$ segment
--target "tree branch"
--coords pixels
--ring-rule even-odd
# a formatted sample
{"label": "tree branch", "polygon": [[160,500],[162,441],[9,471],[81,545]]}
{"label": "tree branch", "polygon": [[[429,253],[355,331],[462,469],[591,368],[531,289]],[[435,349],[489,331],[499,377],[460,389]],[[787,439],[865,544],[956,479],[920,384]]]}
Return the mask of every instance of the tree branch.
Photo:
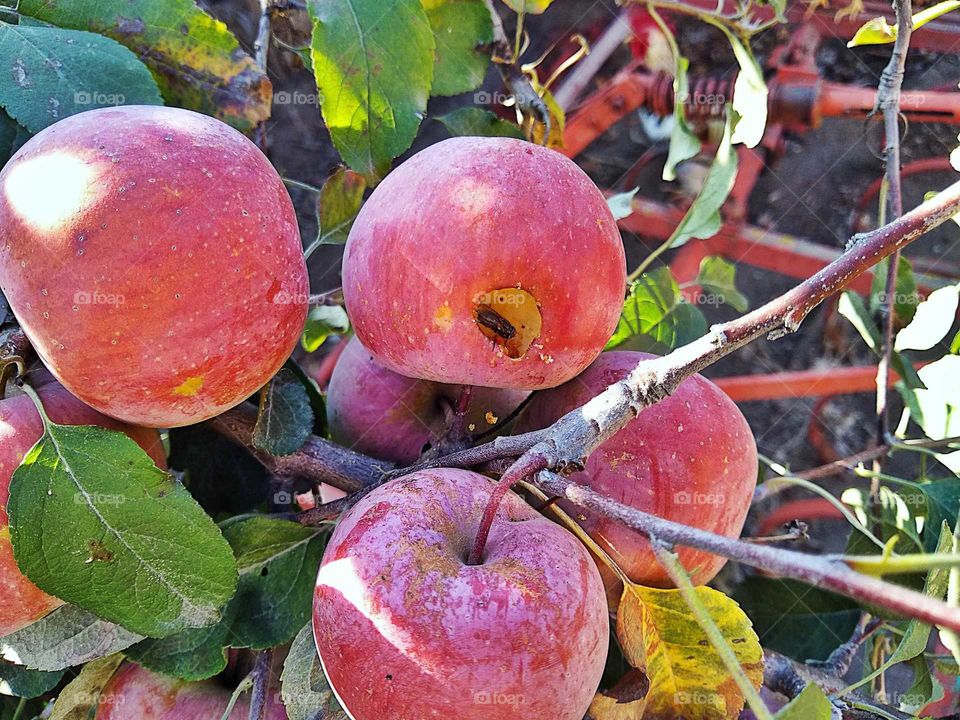
{"label": "tree branch", "polygon": [[563,498],[579,506],[590,509],[644,534],[669,542],[703,550],[782,577],[790,577],[853,599],[887,609],[903,617],[918,618],[924,622],[955,630],[960,628],[960,610],[916,591],[855,572],[837,556],[817,556],[745,542],[666,520],[622,504],[585,487],[572,482],[551,471],[540,471],[535,477],[535,484],[549,494]]}

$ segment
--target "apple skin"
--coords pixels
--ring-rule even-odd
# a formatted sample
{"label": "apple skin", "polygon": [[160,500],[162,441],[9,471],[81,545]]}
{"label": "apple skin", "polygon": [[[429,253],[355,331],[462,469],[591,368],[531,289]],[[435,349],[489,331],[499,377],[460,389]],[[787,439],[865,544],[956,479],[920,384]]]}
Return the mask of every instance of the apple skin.
{"label": "apple skin", "polygon": [[[735,404],[714,384],[698,374],[684,380],[674,394],[647,409],[591,454],[583,472],[572,474],[570,479],[639,510],[726,536],[738,537],[743,527],[756,484],[758,462],[756,445],[749,425]],[[641,360],[655,356],[633,351],[606,351],[574,381],[535,396],[517,421],[517,433],[543,428],[598,394],[607,386],[624,378]],[[643,535],[585,509],[562,503],[563,509],[580,520],[583,527],[636,583],[656,587],[673,587]],[[678,547],[679,558],[697,585],[709,582],[724,565],[725,559],[695,549]],[[613,574],[601,563],[601,571],[609,588],[614,582]]]}
{"label": "apple skin", "polygon": [[573,535],[546,519],[512,493],[504,499],[492,527],[483,563],[472,567],[465,562],[493,484],[487,477],[465,470],[443,469],[412,473],[376,489],[345,514],[331,537],[318,576],[314,602],[313,630],[321,661],[334,693],[354,720],[424,720],[428,718],[468,720],[581,720],[599,684],[608,648],[608,612],[600,576],[588,552]]}
{"label": "apple skin", "polygon": [[[342,445],[377,458],[407,465],[416,461],[428,443],[433,443],[442,436],[447,426],[444,403],[451,407],[456,404],[462,386],[447,385],[430,381],[407,378],[386,368],[354,337],[349,341],[332,374],[327,395],[327,421],[333,440]],[[528,395],[524,391],[477,387],[472,390],[466,421],[479,432],[492,427],[517,407]]]}
{"label": "apple skin", "polygon": [[[601,193],[582,170],[560,153],[527,142],[505,138],[457,137],[437,143],[411,157],[387,176],[364,204],[348,236],[343,265],[343,293],[358,338],[385,366],[403,375],[446,383],[531,390],[555,386],[577,375],[598,355],[616,327],[625,293],[625,257],[620,233]],[[475,316],[479,300],[498,290],[519,288],[530,294],[529,310],[538,309],[543,325],[533,344],[518,358],[507,357],[501,346],[482,332]]]}
{"label": "apple skin", "polygon": [[171,427],[200,422],[231,408],[263,386],[289,356],[304,325],[309,286],[294,210],[280,177],[259,150],[246,138],[218,120],[182,109],[148,106],[126,106],[88,111],[65,119],[42,131],[24,145],[0,172],[0,285],[18,320],[47,367],[76,397],[105,414],[140,426]]}
{"label": "apple skin", "polygon": [[[6,509],[9,497],[9,487],[12,476],[25,455],[43,435],[43,425],[39,414],[28,396],[20,395],[0,400],[0,598],[0,636],[7,635],[37,620],[62,604],[60,600],[43,592],[21,573],[14,559],[9,530],[9,521]],[[126,433],[144,449],[159,467],[166,469],[166,459],[159,433],[153,429],[130,426],[104,416],[79,401],[58,384],[53,382],[39,388],[38,393],[48,416],[56,423],[71,425],[94,425]]]}
{"label": "apple skin", "polygon": [[[127,662],[115,673],[103,689],[94,720],[220,720],[227,707],[232,692],[211,681],[189,682],[157,674],[135,664]],[[240,697],[229,716],[230,720],[247,720],[249,713],[250,698],[248,693]],[[269,696],[267,703],[266,720],[288,720],[282,704],[273,696]]]}

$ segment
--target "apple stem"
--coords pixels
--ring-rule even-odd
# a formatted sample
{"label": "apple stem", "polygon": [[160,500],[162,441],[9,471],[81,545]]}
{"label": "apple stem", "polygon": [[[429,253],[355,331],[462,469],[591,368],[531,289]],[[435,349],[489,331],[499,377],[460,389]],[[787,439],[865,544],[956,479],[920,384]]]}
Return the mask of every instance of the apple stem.
{"label": "apple stem", "polygon": [[510,466],[503,474],[491,493],[481,519],[476,538],[468,560],[468,565],[478,565],[482,563],[486,545],[492,525],[501,502],[513,485],[521,481],[530,475],[548,467],[549,461],[544,455],[528,453]]}

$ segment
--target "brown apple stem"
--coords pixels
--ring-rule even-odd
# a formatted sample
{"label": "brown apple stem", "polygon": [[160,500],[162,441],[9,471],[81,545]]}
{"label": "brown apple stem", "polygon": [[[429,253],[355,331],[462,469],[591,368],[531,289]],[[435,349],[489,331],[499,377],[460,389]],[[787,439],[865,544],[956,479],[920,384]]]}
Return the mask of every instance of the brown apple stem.
{"label": "brown apple stem", "polygon": [[664,519],[627,506],[547,470],[541,470],[535,477],[535,484],[546,492],[603,515],[639,532],[672,543],[703,550],[782,577],[794,578],[854,599],[859,602],[882,607],[900,616],[919,619],[927,623],[955,630],[960,629],[960,610],[930,596],[852,570],[839,556],[831,555],[816,556],[769,546],[744,542]]}
{"label": "brown apple stem", "polygon": [[482,515],[473,547],[468,559],[468,565],[478,565],[482,563],[486,544],[491,528],[500,504],[513,485],[523,480],[534,473],[547,467],[548,458],[528,453],[519,461],[513,464],[503,475],[493,490]]}
{"label": "brown apple stem", "polygon": [[289,456],[274,456],[260,450],[253,445],[253,432],[256,422],[256,410],[252,406],[240,405],[210,421],[212,428],[241,444],[273,474],[282,477],[305,477],[313,482],[320,481],[349,493],[354,493],[366,487],[376,486],[395,465],[384,461],[378,461],[335,444],[317,436],[311,436],[301,450]]}

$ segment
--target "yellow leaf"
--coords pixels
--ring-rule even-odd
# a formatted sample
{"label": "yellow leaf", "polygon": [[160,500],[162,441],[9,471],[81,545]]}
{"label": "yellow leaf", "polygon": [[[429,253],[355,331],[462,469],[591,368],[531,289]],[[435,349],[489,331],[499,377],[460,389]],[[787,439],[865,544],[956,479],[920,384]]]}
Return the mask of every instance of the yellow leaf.
{"label": "yellow leaf", "polygon": [[[661,590],[633,585],[624,590],[617,618],[617,636],[625,657],[632,666],[644,672],[650,681],[643,720],[674,720],[679,717],[689,720],[730,720],[737,717],[744,704],[744,697],[687,605],[679,590]],[[759,689],[762,679],[762,649],[749,619],[732,599],[710,587],[697,587],[695,592],[728,642],[749,680]],[[603,719],[621,720],[621,716],[609,715]]]}

